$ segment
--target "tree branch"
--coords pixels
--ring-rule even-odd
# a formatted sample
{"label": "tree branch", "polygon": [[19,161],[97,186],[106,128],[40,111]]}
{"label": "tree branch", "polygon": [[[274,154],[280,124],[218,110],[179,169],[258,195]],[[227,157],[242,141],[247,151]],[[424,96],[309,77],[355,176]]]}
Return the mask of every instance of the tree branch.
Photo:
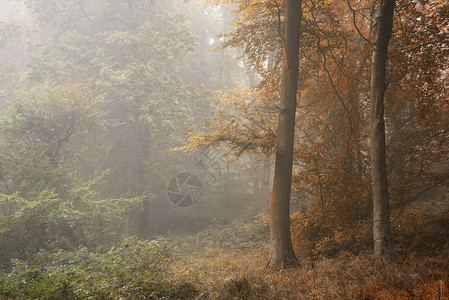
{"label": "tree branch", "polygon": [[347,2],[348,6],[352,13],[353,24],[358,33],[362,38],[363,39],[370,44],[374,46],[375,46],[375,43],[374,43],[364,36],[359,29],[356,23],[356,13],[357,11],[353,9],[350,3],[350,0],[347,0]]}
{"label": "tree branch", "polygon": [[418,49],[427,45],[436,44],[440,43],[437,41],[433,41],[431,42],[427,42],[416,46],[406,50],[400,52],[392,55],[389,55],[388,58],[391,58],[399,56]]}
{"label": "tree branch", "polygon": [[429,190],[430,190],[435,187],[441,184],[448,179],[449,179],[449,175],[448,175],[429,187],[420,192],[416,195],[413,197],[412,201],[416,200],[418,197]]}
{"label": "tree branch", "polygon": [[[287,50],[285,38],[283,34],[282,35],[281,24],[281,10],[278,3],[277,4],[276,0],[271,0],[273,1],[278,13],[278,23],[277,25],[278,33],[282,41],[283,46],[286,52],[287,52]],[[288,55],[287,56],[288,58]]]}

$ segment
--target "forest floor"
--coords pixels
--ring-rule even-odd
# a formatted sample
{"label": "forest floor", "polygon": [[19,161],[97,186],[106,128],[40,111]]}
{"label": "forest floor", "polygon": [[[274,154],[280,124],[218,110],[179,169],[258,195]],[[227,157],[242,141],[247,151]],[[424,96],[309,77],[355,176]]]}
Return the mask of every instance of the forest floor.
{"label": "forest floor", "polygon": [[[194,235],[173,237],[180,248],[181,255],[191,268],[190,278],[202,293],[197,299],[386,299],[449,299],[449,211],[434,208],[432,216],[422,214],[422,204],[417,205],[393,214],[392,223],[396,246],[397,259],[390,263],[380,263],[375,260],[369,245],[364,245],[363,250],[355,253],[349,249],[341,249],[314,259],[298,253],[300,266],[274,273],[267,268],[269,254],[267,226],[260,222],[242,224],[236,223],[224,226],[213,226]],[[366,223],[364,232],[369,232],[370,224]]]}
{"label": "forest floor", "polygon": [[265,219],[212,225],[196,233],[184,234],[171,234],[151,240],[141,240],[132,236],[112,248],[97,252],[82,248],[71,251],[60,250],[39,252],[27,261],[13,260],[8,270],[0,272],[0,299],[173,299],[209,300],[254,299],[449,299],[449,208],[446,198],[439,201],[416,202],[392,211],[391,226],[396,249],[396,260],[388,263],[379,263],[372,256],[371,222],[367,220],[361,221],[350,230],[333,232],[331,236],[318,237],[314,234],[299,234],[297,223],[304,224],[304,218],[292,218],[293,244],[299,260],[299,266],[278,272],[271,272],[267,264],[269,257],[269,232]]}
{"label": "forest floor", "polygon": [[202,294],[198,299],[357,299],[449,299],[449,250],[445,249],[431,255],[418,254],[414,253],[404,256],[398,256],[396,261],[388,264],[382,264],[375,261],[370,252],[357,255],[347,252],[342,252],[333,257],[321,257],[314,261],[306,258],[301,258],[299,267],[273,273],[267,267],[269,252],[267,245],[256,245],[252,248],[242,249],[236,245],[235,247],[209,246],[198,246],[203,240],[197,239],[194,245],[195,250],[189,247],[183,248],[183,258],[190,263],[192,272],[190,279],[195,282]]}

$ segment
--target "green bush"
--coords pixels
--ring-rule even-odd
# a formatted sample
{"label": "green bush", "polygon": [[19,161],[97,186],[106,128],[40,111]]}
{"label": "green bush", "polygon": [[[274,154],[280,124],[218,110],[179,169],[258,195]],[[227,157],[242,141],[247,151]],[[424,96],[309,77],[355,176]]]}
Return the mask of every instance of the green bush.
{"label": "green bush", "polygon": [[0,296],[13,299],[74,299],[76,298],[69,274],[62,272],[50,272],[44,269],[27,266],[24,262],[17,260],[13,260],[11,271],[7,274],[0,275]]}
{"label": "green bush", "polygon": [[171,299],[175,298],[192,299],[197,293],[195,286],[186,279],[176,273],[172,268],[173,263],[180,260],[176,250],[173,244],[163,239],[144,241],[134,238],[124,241],[119,247],[111,249],[108,253],[93,253],[84,248],[74,252],[60,251],[53,253],[41,252],[36,257],[36,266],[30,266],[21,261],[15,260],[9,273],[0,275],[0,296],[12,299],[150,299]]}
{"label": "green bush", "polygon": [[120,241],[120,235],[112,229],[115,224],[119,224],[122,220],[122,215],[141,203],[140,198],[126,199],[99,199],[93,191],[88,186],[72,191],[71,196],[61,197],[53,192],[46,191],[29,198],[22,198],[18,194],[8,195],[0,194],[0,210],[4,213],[0,213],[0,243],[2,247],[0,254],[0,268],[7,268],[12,258],[19,259],[27,259],[43,249],[62,249],[70,251],[75,250],[80,247],[87,247],[92,250],[101,247],[108,247]]}

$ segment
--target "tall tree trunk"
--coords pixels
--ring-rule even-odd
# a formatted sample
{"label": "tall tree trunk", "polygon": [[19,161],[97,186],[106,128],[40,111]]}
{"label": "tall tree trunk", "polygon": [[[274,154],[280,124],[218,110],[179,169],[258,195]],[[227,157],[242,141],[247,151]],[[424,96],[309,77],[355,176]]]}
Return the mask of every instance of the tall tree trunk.
{"label": "tall tree trunk", "polygon": [[373,196],[373,224],[374,254],[378,259],[387,260],[393,257],[394,248],[390,230],[389,194],[388,187],[386,161],[385,129],[384,110],[384,97],[387,86],[385,81],[386,75],[386,66],[388,49],[388,45],[391,37],[395,4],[395,0],[380,0],[378,9],[377,22],[377,30],[375,46],[373,52],[373,60],[371,80],[370,127],[370,144],[371,166],[371,173]]}
{"label": "tall tree trunk", "polygon": [[271,269],[276,270],[283,269],[297,264],[298,260],[294,252],[291,240],[290,227],[290,202],[293,156],[293,151],[295,126],[296,101],[299,64],[299,49],[301,30],[301,24],[302,12],[301,8],[302,0],[286,0],[286,6],[285,37],[283,38],[284,48],[280,96],[280,108],[277,138],[277,144],[273,190],[270,211],[270,234],[271,250],[270,265]]}

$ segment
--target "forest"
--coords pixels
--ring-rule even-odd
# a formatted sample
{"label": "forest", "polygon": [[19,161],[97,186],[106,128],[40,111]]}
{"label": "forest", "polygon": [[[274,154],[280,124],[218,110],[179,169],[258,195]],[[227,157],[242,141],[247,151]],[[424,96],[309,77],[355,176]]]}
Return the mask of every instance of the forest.
{"label": "forest", "polygon": [[449,299],[449,0],[0,0],[0,299],[365,299]]}

